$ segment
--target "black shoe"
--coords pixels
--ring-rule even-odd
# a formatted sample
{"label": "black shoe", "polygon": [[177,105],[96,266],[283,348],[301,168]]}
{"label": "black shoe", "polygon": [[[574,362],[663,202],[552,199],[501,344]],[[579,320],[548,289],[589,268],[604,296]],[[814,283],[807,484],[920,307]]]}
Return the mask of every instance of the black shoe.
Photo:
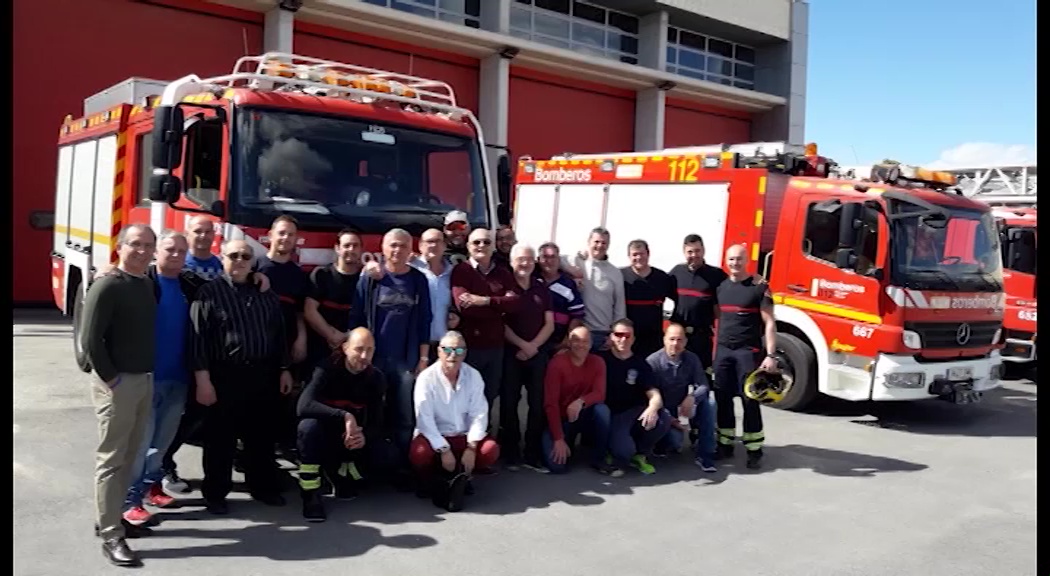
{"label": "black shoe", "polygon": [[102,542],[102,552],[104,557],[111,563],[117,566],[126,567],[137,567],[142,566],[142,562],[137,553],[130,548],[124,538],[114,538]]}
{"label": "black shoe", "polygon": [[473,496],[475,493],[475,488],[472,481],[468,479],[465,484],[464,491],[464,496]]}
{"label": "black shoe", "polygon": [[261,492],[257,493],[252,493],[251,497],[255,500],[268,506],[280,507],[286,504],[285,498],[280,494],[276,492]]}
{"label": "black shoe", "polygon": [[460,473],[450,477],[445,476],[437,481],[432,498],[433,503],[437,506],[450,512],[457,512],[462,510],[467,485],[469,478],[464,474]]}
{"label": "black shoe", "polygon": [[761,449],[750,451],[747,452],[747,459],[746,468],[756,470],[761,468],[761,460],[763,456],[763,453]]}
{"label": "black shoe", "polygon": [[302,490],[301,493],[303,503],[302,506],[303,516],[308,522],[317,523],[326,521],[326,512],[321,497],[319,488],[313,490]]}
{"label": "black shoe", "polygon": [[357,482],[349,478],[340,478],[334,482],[334,495],[336,499],[349,501],[357,498],[358,494]]}
{"label": "black shoe", "polygon": [[734,446],[730,444],[718,444],[714,460],[722,460],[731,459],[734,455]]}
{"label": "black shoe", "polygon": [[[125,534],[125,538],[132,539],[147,537],[153,534],[152,528],[142,525],[134,525],[122,519],[121,522],[124,528]],[[100,529],[98,524],[94,524],[94,533],[95,537],[100,537]]]}
{"label": "black shoe", "polygon": [[225,498],[220,500],[206,500],[205,504],[208,512],[213,515],[225,515],[229,513],[229,507]]}

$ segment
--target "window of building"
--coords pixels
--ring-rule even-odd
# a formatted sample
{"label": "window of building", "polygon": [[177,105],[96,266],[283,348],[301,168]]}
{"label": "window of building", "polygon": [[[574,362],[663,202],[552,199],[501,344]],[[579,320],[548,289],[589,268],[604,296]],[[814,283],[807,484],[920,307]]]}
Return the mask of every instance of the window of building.
{"label": "window of building", "polygon": [[387,7],[425,17],[437,19],[448,22],[467,26],[473,28],[480,28],[480,8],[481,0],[363,0],[365,3]]}
{"label": "window of building", "polygon": [[599,57],[612,59],[631,64],[638,64],[640,20],[635,16],[578,0],[515,0],[511,7],[510,29],[513,36],[560,48],[564,48]]}
{"label": "window of building", "polygon": [[667,72],[746,89],[754,89],[754,74],[755,50],[750,47],[668,26]]}

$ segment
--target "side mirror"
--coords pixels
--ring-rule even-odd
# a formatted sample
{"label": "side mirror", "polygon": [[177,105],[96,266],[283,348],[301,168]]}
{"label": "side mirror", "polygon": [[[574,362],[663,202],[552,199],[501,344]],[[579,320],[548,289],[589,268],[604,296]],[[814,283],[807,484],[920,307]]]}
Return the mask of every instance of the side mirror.
{"label": "side mirror", "polygon": [[210,206],[208,210],[210,214],[219,218],[225,218],[225,204],[223,200],[215,200]]}
{"label": "side mirror", "polygon": [[859,218],[862,209],[862,205],[857,203],[845,203],[841,205],[838,247],[854,247],[857,237],[857,229],[860,223]]}
{"label": "side mirror", "polygon": [[853,249],[851,248],[838,248],[835,253],[835,265],[840,269],[855,269],[857,258]]}
{"label": "side mirror", "polygon": [[151,201],[168,203],[169,204],[176,202],[180,197],[182,190],[182,182],[178,177],[171,174],[155,174],[150,177],[149,196]]}
{"label": "side mirror", "polygon": [[160,106],[155,109],[152,136],[152,151],[153,167],[170,171],[176,169],[181,165],[183,149],[184,117],[182,109],[177,106]]}

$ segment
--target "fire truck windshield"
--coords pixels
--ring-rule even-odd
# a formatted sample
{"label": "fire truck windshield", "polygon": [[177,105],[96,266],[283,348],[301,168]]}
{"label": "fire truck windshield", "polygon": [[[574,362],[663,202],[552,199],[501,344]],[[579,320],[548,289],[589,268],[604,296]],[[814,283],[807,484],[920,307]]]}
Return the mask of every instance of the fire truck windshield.
{"label": "fire truck windshield", "polygon": [[362,120],[259,108],[240,108],[235,114],[233,185],[231,203],[232,211],[251,221],[274,217],[274,212],[291,212],[305,225],[323,228],[349,226],[363,233],[381,233],[393,227],[405,228],[415,234],[429,227],[441,227],[443,216],[453,209],[466,212],[475,226],[488,225],[484,180],[477,142],[459,135],[430,132],[397,125],[385,125]]}
{"label": "fire truck windshield", "polygon": [[[895,284],[918,289],[960,291],[997,291],[1002,289],[1002,262],[996,225],[991,213],[974,210],[945,207],[934,217],[917,205],[894,202],[892,210],[902,217],[893,219],[892,266],[892,277]],[[914,213],[915,217],[907,217],[908,213]]]}

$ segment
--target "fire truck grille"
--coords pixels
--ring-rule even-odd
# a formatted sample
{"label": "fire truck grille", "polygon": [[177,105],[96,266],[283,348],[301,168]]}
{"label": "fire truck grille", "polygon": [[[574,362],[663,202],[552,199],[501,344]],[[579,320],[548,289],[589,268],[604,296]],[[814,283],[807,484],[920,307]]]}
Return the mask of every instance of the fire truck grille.
{"label": "fire truck grille", "polygon": [[996,321],[964,323],[956,322],[919,322],[905,323],[904,329],[916,332],[920,336],[923,347],[931,349],[950,348],[968,348],[988,346],[992,344],[997,330],[1001,327],[1001,323]]}

